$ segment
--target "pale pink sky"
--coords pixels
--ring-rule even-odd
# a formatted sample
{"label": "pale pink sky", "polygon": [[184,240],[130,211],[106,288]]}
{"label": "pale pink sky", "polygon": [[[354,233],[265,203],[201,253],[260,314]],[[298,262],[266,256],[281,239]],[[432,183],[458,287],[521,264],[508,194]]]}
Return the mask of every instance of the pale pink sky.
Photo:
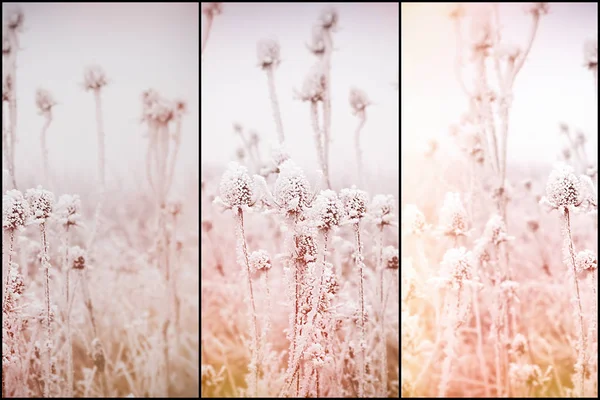
{"label": "pale pink sky", "polygon": [[[583,44],[587,38],[597,38],[597,3],[550,3],[550,13],[542,17],[533,47],[515,83],[515,98],[511,115],[508,151],[509,160],[530,163],[552,163],[561,147],[557,128],[560,120],[582,129],[591,137],[587,151],[597,159],[597,100],[592,73],[583,67]],[[403,152],[416,152],[429,137],[446,138],[449,125],[456,122],[466,107],[466,99],[459,87],[454,74],[455,37],[451,21],[448,17],[449,4],[435,3],[402,3],[402,130]],[[501,24],[505,27],[503,35],[507,40],[523,45],[532,19],[522,11],[524,4],[500,4]]]}
{"label": "pale pink sky", "polygon": [[[198,175],[199,95],[199,3],[28,3],[18,5],[23,9],[25,17],[24,30],[21,36],[21,51],[18,56],[17,84],[19,107],[17,158],[17,173],[40,171],[40,155],[39,136],[44,120],[35,109],[35,90],[41,86],[51,91],[59,103],[53,110],[54,118],[48,133],[50,164],[60,177],[84,170],[95,176],[96,154],[95,108],[92,94],[84,91],[81,86],[85,66],[95,62],[103,67],[111,81],[102,94],[106,135],[108,178],[134,176],[134,172],[143,172],[146,141],[143,137],[144,128],[139,122],[141,111],[141,92],[151,87],[168,97],[180,97],[188,101],[189,113],[183,122],[181,147],[178,166],[184,173]],[[3,13],[12,4],[2,3]]]}
{"label": "pale pink sky", "polygon": [[[399,150],[399,94],[393,85],[398,81],[399,35],[398,3],[340,3],[224,3],[222,14],[215,18],[201,66],[202,162],[224,163],[234,158],[239,139],[233,136],[232,123],[236,121],[263,134],[267,141],[277,140],[272,118],[265,72],[257,67],[256,44],[262,38],[271,37],[280,41],[283,60],[275,75],[287,144],[293,157],[306,168],[317,167],[308,104],[293,99],[294,89],[300,88],[304,77],[316,59],[306,48],[312,28],[322,10],[332,4],[339,12],[339,31],[334,34],[334,52],[332,64],[332,130],[333,142],[331,151],[332,175],[339,176],[354,170],[353,138],[357,120],[351,113],[348,98],[350,87],[354,85],[365,90],[377,105],[368,110],[368,118],[362,134],[365,162],[373,173],[384,172],[397,177]],[[202,30],[206,21],[202,18]]]}

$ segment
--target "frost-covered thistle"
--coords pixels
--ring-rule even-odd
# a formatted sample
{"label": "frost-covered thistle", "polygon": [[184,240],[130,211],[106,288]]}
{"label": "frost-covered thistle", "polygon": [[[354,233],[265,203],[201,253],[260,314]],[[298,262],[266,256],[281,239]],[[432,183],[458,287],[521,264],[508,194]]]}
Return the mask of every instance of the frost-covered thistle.
{"label": "frost-covered thistle", "polygon": [[39,112],[42,116],[42,114],[50,112],[53,106],[57,104],[55,99],[49,91],[45,89],[39,88],[36,92],[35,102]]}
{"label": "frost-covered thistle", "polygon": [[287,160],[279,166],[280,173],[275,183],[273,195],[277,206],[284,213],[289,216],[298,216],[311,202],[311,198],[310,185],[301,168],[291,160]]}
{"label": "frost-covered thistle", "polygon": [[28,219],[30,211],[28,202],[25,199],[20,191],[12,189],[14,190],[7,191],[5,195],[3,195],[3,231],[12,232],[24,226]]}
{"label": "frost-covered thistle", "polygon": [[340,223],[343,211],[343,206],[336,193],[331,190],[323,190],[316,196],[311,209],[311,215],[316,226],[318,228],[324,231],[329,231]]}
{"label": "frost-covered thistle", "polygon": [[77,270],[81,270],[85,269],[86,265],[86,261],[87,255],[84,249],[78,246],[73,246],[69,248],[70,268]]}
{"label": "frost-covered thistle", "polygon": [[549,10],[549,3],[545,2],[538,2],[536,3],[532,3],[525,6],[524,9],[526,13],[529,13],[535,16],[545,15],[548,14]]}
{"label": "frost-covered thistle", "polygon": [[513,239],[515,239],[507,235],[506,227],[504,222],[501,216],[497,214],[493,214],[488,221],[485,226],[482,239],[488,243],[492,244],[496,247],[505,242]]}
{"label": "frost-covered thistle", "polygon": [[352,109],[352,115],[358,115],[365,111],[367,106],[371,105],[371,102],[368,97],[366,93],[362,90],[355,87],[351,87],[349,95],[349,102]]}
{"label": "frost-covered thistle", "polygon": [[203,36],[201,50],[201,55],[204,51],[210,34],[210,31],[214,17],[222,13],[222,2],[207,2],[202,4],[202,12],[206,17],[206,25],[205,30]]}
{"label": "frost-covered thistle", "polygon": [[60,196],[56,205],[56,210],[54,214],[55,219],[62,225],[65,227],[75,226],[80,224],[81,218],[81,202],[79,196],[75,195],[64,194]]}
{"label": "frost-covered thistle", "polygon": [[271,269],[271,260],[269,255],[267,251],[263,249],[252,252],[249,257],[250,270],[254,273],[259,273],[266,272]]}
{"label": "frost-covered thistle", "polygon": [[547,179],[546,192],[546,196],[541,199],[540,203],[554,209],[564,210],[571,207],[578,207],[581,203],[581,183],[578,177],[576,176],[572,167],[563,163],[557,163]]}
{"label": "frost-covered thistle", "polygon": [[311,38],[310,42],[307,46],[310,51],[316,56],[321,57],[325,52],[325,39],[323,27],[319,25],[314,25],[311,32]]}
{"label": "frost-covered thistle", "polygon": [[584,250],[579,252],[578,252],[575,258],[575,263],[577,273],[589,273],[593,272],[597,270],[597,256],[590,250]]}
{"label": "frost-covered thistle", "polygon": [[43,223],[51,216],[54,204],[54,196],[52,192],[45,190],[40,186],[35,189],[28,189],[26,192],[25,197],[28,201],[34,222]]}
{"label": "frost-covered thistle", "polygon": [[98,65],[91,65],[86,68],[84,74],[84,86],[85,90],[98,90],[107,85],[108,81],[105,73],[103,69]]}
{"label": "frost-covered thistle", "polygon": [[387,246],[383,248],[383,264],[387,269],[394,270],[399,270],[399,252],[397,247],[391,246]]}
{"label": "frost-covered thistle", "polygon": [[343,204],[346,218],[347,218],[347,222],[356,224],[365,216],[367,212],[368,195],[365,191],[359,190],[354,185],[351,189],[345,188],[340,191],[340,198]]}
{"label": "frost-covered thistle", "polygon": [[274,70],[277,68],[281,61],[280,50],[280,45],[276,40],[270,39],[265,39],[258,42],[257,47],[258,64],[267,74],[268,85],[273,117],[276,127],[279,143],[283,144],[285,137],[284,138],[283,125],[275,85]]}
{"label": "frost-covered thistle", "polygon": [[245,206],[249,206],[253,204],[253,182],[248,173],[247,168],[237,163],[231,162],[222,176],[219,187],[220,193],[220,197],[214,200],[218,202],[220,200],[229,208],[235,208]]}
{"label": "frost-covered thistle", "polygon": [[458,193],[447,193],[439,215],[439,228],[442,233],[448,236],[454,236],[456,240],[460,236],[468,236],[468,216]]}
{"label": "frost-covered thistle", "polygon": [[339,18],[336,9],[332,8],[325,8],[321,13],[318,20],[320,25],[323,29],[330,30],[334,30],[337,26],[338,20]]}
{"label": "frost-covered thistle", "polygon": [[369,213],[374,222],[377,227],[382,227],[393,224],[393,221],[395,217],[394,213],[395,203],[393,195],[385,195],[379,194],[374,196],[371,202],[369,209]]}
{"label": "frost-covered thistle", "polygon": [[423,213],[419,210],[417,206],[413,204],[406,204],[403,211],[402,216],[402,224],[403,232],[408,235],[414,235],[418,236],[423,234],[429,227],[426,223],[425,217]]}
{"label": "frost-covered thistle", "polygon": [[323,101],[327,84],[325,71],[321,64],[317,64],[309,70],[308,74],[305,76],[301,91],[296,95],[303,101],[315,103]]}

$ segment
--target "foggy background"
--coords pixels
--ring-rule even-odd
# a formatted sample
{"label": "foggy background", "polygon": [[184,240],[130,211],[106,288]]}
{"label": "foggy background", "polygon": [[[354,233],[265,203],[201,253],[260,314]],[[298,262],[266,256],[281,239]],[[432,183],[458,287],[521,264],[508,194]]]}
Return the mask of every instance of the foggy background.
{"label": "foggy background", "polygon": [[[240,137],[233,134],[232,124],[237,121],[248,129],[255,129],[261,136],[263,143],[260,154],[267,155],[272,142],[277,140],[268,92],[266,73],[257,66],[256,44],[262,38],[274,38],[280,42],[282,62],[275,72],[276,89],[280,105],[287,148],[293,158],[309,173],[318,169],[308,104],[294,99],[294,89],[300,89],[305,76],[317,58],[310,53],[306,46],[310,38],[312,26],[326,7],[333,6],[339,13],[339,30],[333,34],[334,49],[332,60],[332,143],[330,149],[331,176],[334,182],[342,177],[355,177],[354,132],[359,120],[351,114],[348,98],[352,84],[364,90],[376,105],[367,108],[367,121],[361,134],[365,170],[373,177],[372,187],[382,190],[389,186],[389,181],[398,181],[399,137],[399,94],[395,86],[398,81],[399,35],[398,3],[340,4],[331,3],[241,4],[224,3],[222,14],[215,17],[201,64],[202,166],[222,167],[235,158],[235,149],[241,145]],[[205,19],[203,15],[201,29],[205,29]]]}
{"label": "foggy background", "polygon": [[[572,127],[581,129],[588,135],[587,153],[590,159],[597,159],[597,99],[592,72],[584,67],[583,46],[586,39],[597,38],[597,3],[550,3],[549,14],[542,16],[531,51],[516,79],[513,89],[515,94],[509,122],[508,163],[550,165],[562,149],[558,127],[559,122],[565,122]],[[467,97],[459,87],[454,70],[456,43],[453,22],[448,16],[450,4],[412,4],[402,4],[402,65],[401,70],[403,158],[425,147],[424,143],[430,138],[449,140],[448,126],[459,121],[460,116],[467,108]],[[503,38],[524,47],[531,25],[531,16],[523,12],[526,3],[499,4]],[[467,84],[473,80],[470,75],[464,75]]]}
{"label": "foggy background", "polygon": [[16,149],[16,169],[18,182],[35,175],[41,178],[41,148],[39,140],[44,118],[36,113],[35,92],[39,86],[51,91],[59,104],[53,108],[53,120],[47,133],[50,168],[60,186],[68,176],[76,175],[93,180],[96,175],[97,140],[93,92],[85,92],[82,85],[85,66],[96,63],[103,67],[109,80],[109,85],[102,89],[102,103],[106,137],[107,181],[116,178],[145,180],[144,162],[147,140],[143,137],[146,128],[141,123],[141,93],[151,87],[169,99],[179,97],[187,101],[188,113],[182,124],[182,142],[178,159],[178,172],[175,178],[181,182],[182,176],[198,175],[199,95],[199,3],[148,3],[144,4],[122,3],[51,4],[3,3],[2,11],[16,4],[24,11],[24,30],[21,35],[21,51],[17,54],[18,141]]}

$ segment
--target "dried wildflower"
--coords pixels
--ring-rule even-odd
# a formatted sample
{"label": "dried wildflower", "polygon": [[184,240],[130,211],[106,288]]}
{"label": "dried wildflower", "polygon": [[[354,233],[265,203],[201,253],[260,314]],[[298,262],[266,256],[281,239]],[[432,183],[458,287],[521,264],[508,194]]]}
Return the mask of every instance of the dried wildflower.
{"label": "dried wildflower", "polygon": [[336,193],[331,190],[324,190],[317,195],[312,205],[311,215],[317,227],[323,230],[329,230],[338,225],[340,222],[343,210],[343,206]]}
{"label": "dried wildflower", "polygon": [[96,367],[99,371],[104,371],[106,361],[103,346],[98,338],[94,338],[91,345],[92,347],[92,358]]}
{"label": "dried wildflower", "polygon": [[471,264],[472,256],[471,252],[467,252],[463,246],[459,248],[452,248],[446,251],[441,262],[441,270],[440,270],[442,277],[446,279],[450,285],[454,290],[458,290],[463,287],[464,284],[472,279],[472,266]]}
{"label": "dried wildflower", "polygon": [[322,367],[325,363],[325,351],[323,347],[318,343],[314,343],[308,347],[306,351],[305,357],[312,362],[314,367]]}
{"label": "dried wildflower", "polygon": [[584,64],[587,68],[591,69],[596,68],[598,63],[597,59],[598,47],[597,43],[597,39],[587,39],[584,44]]}
{"label": "dried wildflower", "polygon": [[528,219],[526,223],[527,223],[527,225],[528,229],[535,233],[536,232],[539,230],[539,221],[536,219]]}
{"label": "dried wildflower", "polygon": [[258,62],[259,66],[263,69],[267,69],[272,67],[276,67],[280,64],[281,60],[280,53],[280,47],[279,43],[275,40],[271,39],[263,39],[258,42],[257,47],[257,52]]}
{"label": "dried wildflower", "polygon": [[7,286],[13,296],[17,298],[24,293],[25,288],[25,284],[22,276],[16,263],[11,263],[10,268],[8,273]]}
{"label": "dried wildflower", "polygon": [[575,174],[572,167],[562,163],[560,163],[555,166],[548,179],[546,187],[546,197],[542,198],[541,203],[549,206],[554,209],[564,208],[571,206],[579,206],[581,203],[580,182],[578,178]]}
{"label": "dried wildflower", "polygon": [[338,279],[334,272],[331,264],[327,263],[325,268],[323,272],[323,280],[324,292],[330,295],[334,295],[339,292],[340,286]]}
{"label": "dried wildflower", "polygon": [[77,270],[81,270],[85,269],[87,256],[85,250],[84,250],[78,246],[73,246],[69,248],[69,257],[71,261],[70,264],[72,268]]}
{"label": "dried wildflower", "polygon": [[43,222],[50,217],[53,211],[54,201],[54,196],[52,192],[45,190],[40,186],[35,189],[28,189],[25,195],[30,207],[32,217],[35,222]]}
{"label": "dried wildflower", "polygon": [[41,114],[51,111],[52,107],[57,104],[54,98],[49,91],[40,88],[36,92],[36,106],[38,107],[40,115]]}
{"label": "dried wildflower", "polygon": [[203,3],[202,4],[202,13],[207,15],[207,16],[211,18],[222,13],[222,3],[220,2],[205,2]]}
{"label": "dried wildflower", "polygon": [[468,227],[468,216],[458,193],[447,193],[442,207],[440,211],[439,219],[440,229],[443,234],[453,236],[464,236],[468,235],[467,229]]}
{"label": "dried wildflower", "polygon": [[339,19],[337,11],[333,8],[325,8],[321,13],[319,17],[319,23],[325,30],[329,29],[334,30],[336,27]]}
{"label": "dried wildflower", "polygon": [[105,73],[103,69],[98,65],[93,65],[86,68],[84,74],[84,86],[86,90],[98,90],[107,85],[108,81]]}
{"label": "dried wildflower", "polygon": [[73,195],[65,194],[60,196],[56,206],[56,211],[53,216],[57,219],[60,224],[66,227],[77,225],[80,223],[81,216],[80,212],[81,208],[81,204],[80,199],[78,195]]}
{"label": "dried wildflower", "polygon": [[303,101],[309,101],[315,103],[324,100],[324,95],[325,97],[327,83],[325,71],[321,65],[322,64],[317,64],[309,71],[304,80],[301,92],[298,93],[298,97]]}
{"label": "dried wildflower", "polygon": [[353,186],[349,189],[342,189],[340,193],[340,198],[343,204],[346,216],[350,222],[355,223],[366,215],[367,211],[368,195],[367,193]]}
{"label": "dried wildflower", "polygon": [[511,344],[510,349],[512,353],[516,356],[520,356],[524,355],[526,350],[527,350],[527,341],[525,337],[521,334],[520,333],[515,335]]}
{"label": "dried wildflower", "polygon": [[253,188],[253,184],[251,179],[247,172],[247,168],[236,163],[231,162],[222,177],[219,188],[222,202],[229,207],[233,207],[248,206],[252,205]]}
{"label": "dried wildflower", "polygon": [[276,166],[279,166],[284,162],[290,159],[290,155],[289,154],[286,150],[284,145],[282,144],[277,143],[272,147],[271,154],[272,159]]}
{"label": "dried wildflower", "polygon": [[352,115],[356,115],[364,111],[371,103],[367,95],[363,90],[353,87],[350,90],[349,99],[350,105],[352,109]]}
{"label": "dried wildflower", "polygon": [[309,205],[310,199],[310,186],[301,168],[295,164],[292,160],[287,160],[279,166],[280,173],[275,183],[273,195],[276,203],[281,210],[289,214],[295,214],[300,213],[303,209]]}
{"label": "dried wildflower", "polygon": [[294,240],[296,253],[298,259],[302,260],[307,263],[312,262],[316,260],[317,253],[317,249],[314,237],[307,233],[303,233],[294,236]]}
{"label": "dried wildflower", "polygon": [[395,270],[399,270],[399,252],[397,248],[393,246],[386,246],[382,251],[383,265],[388,269]]}
{"label": "dried wildflower", "polygon": [[10,38],[7,36],[3,36],[3,54],[4,56],[8,56],[11,53],[12,49],[12,44]]}
{"label": "dried wildflower", "polygon": [[7,231],[13,231],[24,226],[29,217],[30,211],[29,204],[24,198],[21,192],[17,190],[9,190],[3,197],[3,229]]}
{"label": "dried wildflower", "polygon": [[311,52],[315,55],[319,56],[325,53],[325,40],[323,27],[319,25],[314,25],[312,29],[311,36],[311,41],[307,46]]}
{"label": "dried wildflower", "polygon": [[588,273],[597,270],[597,256],[590,250],[585,250],[578,252],[575,258],[575,266],[578,273]]}
{"label": "dried wildflower", "polygon": [[549,10],[549,3],[545,2],[538,2],[540,3],[536,3],[528,4],[525,8],[525,12],[539,17],[539,16],[548,14]]}
{"label": "dried wildflower", "polygon": [[505,223],[500,215],[495,214],[487,221],[483,234],[483,239],[489,243],[493,244],[494,246],[498,246],[499,244],[513,239],[513,238],[507,235]]}
{"label": "dried wildflower", "polygon": [[8,11],[5,18],[7,27],[12,30],[17,31],[21,30],[23,26],[24,16],[22,9],[19,7],[11,7]]}
{"label": "dried wildflower", "polygon": [[266,250],[259,250],[251,253],[249,257],[249,262],[250,268],[252,272],[265,272],[271,269],[271,260],[269,255]]}
{"label": "dried wildflower", "polygon": [[374,196],[371,202],[369,209],[369,213],[372,218],[377,226],[381,226],[391,225],[395,216],[393,213],[395,205],[394,197],[391,195],[383,195],[379,194]]}

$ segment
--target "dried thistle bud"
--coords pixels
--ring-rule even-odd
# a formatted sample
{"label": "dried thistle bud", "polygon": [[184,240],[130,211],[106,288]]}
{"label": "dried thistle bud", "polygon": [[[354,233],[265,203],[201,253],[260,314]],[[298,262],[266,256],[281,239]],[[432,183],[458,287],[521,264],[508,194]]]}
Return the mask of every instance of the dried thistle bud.
{"label": "dried thistle bud", "polygon": [[306,76],[303,83],[302,90],[297,94],[302,101],[309,101],[315,103],[323,100],[326,92],[327,83],[325,71],[321,65],[317,64],[316,66],[312,67]]}
{"label": "dried thistle bud", "polygon": [[350,222],[357,222],[366,215],[367,211],[368,195],[367,193],[353,186],[349,189],[342,189],[340,193],[340,198],[343,204],[346,216]]}
{"label": "dried thistle bud", "polygon": [[385,268],[392,270],[399,270],[399,252],[397,248],[393,246],[386,246],[382,251],[383,264]]}
{"label": "dried thistle bud", "polygon": [[549,10],[549,3],[545,2],[540,2],[538,3],[532,3],[525,6],[525,12],[533,15],[539,17],[539,16],[548,14]]}
{"label": "dried thistle bud", "polygon": [[440,211],[439,219],[440,229],[445,235],[454,236],[467,236],[468,220],[468,216],[458,193],[452,193],[450,192],[446,194],[445,199]]}
{"label": "dried thistle bud", "polygon": [[325,51],[325,40],[323,27],[319,25],[314,25],[312,29],[311,36],[311,40],[307,47],[313,54],[317,56],[321,56]]}
{"label": "dried thistle bud", "polygon": [[52,192],[45,190],[39,185],[36,189],[28,189],[26,192],[25,197],[28,201],[32,217],[37,222],[45,222],[46,219],[50,217],[53,211],[54,201],[54,196]]}
{"label": "dried thistle bud", "polygon": [[340,221],[343,211],[343,206],[336,193],[331,190],[324,190],[317,195],[313,203],[311,211],[312,211],[311,215],[318,228],[324,230],[329,230],[338,225]]}
{"label": "dried thistle bud", "polygon": [[24,226],[28,219],[30,214],[30,210],[28,202],[25,199],[20,191],[12,189],[14,190],[7,191],[3,198],[3,229],[6,231],[14,231]]}
{"label": "dried thistle bud", "polygon": [[104,371],[106,361],[103,346],[98,338],[94,338],[91,345],[92,347],[92,357],[94,364],[99,371]]}
{"label": "dried thistle bud", "polygon": [[352,109],[352,115],[356,115],[364,111],[371,103],[367,95],[363,90],[353,87],[350,90],[349,98],[349,102]]}
{"label": "dried thistle bud", "polygon": [[446,251],[441,262],[441,276],[449,280],[448,281],[451,287],[456,290],[462,288],[465,282],[472,279],[472,266],[471,264],[472,256],[471,252],[467,252],[463,246],[459,248],[452,248]]}
{"label": "dried thistle bud", "polygon": [[69,250],[69,254],[70,264],[73,269],[78,270],[82,270],[85,268],[87,255],[85,251],[78,246],[72,246]]}
{"label": "dried thistle bud", "polygon": [[98,65],[94,65],[86,67],[84,74],[84,84],[85,90],[98,90],[107,85],[108,83],[106,75],[103,69]]}
{"label": "dried thistle bud", "polygon": [[379,194],[374,196],[371,202],[369,209],[369,213],[373,220],[377,226],[384,226],[392,224],[395,217],[394,213],[395,205],[395,201],[393,195],[385,195]]}
{"label": "dried thistle bud", "polygon": [[204,2],[206,3],[202,3],[202,13],[206,15],[207,15],[207,17],[211,18],[222,13],[222,3],[220,2]]}
{"label": "dried thistle bud", "polygon": [[252,272],[266,272],[271,269],[271,260],[269,255],[267,251],[260,249],[262,250],[255,251],[251,253],[248,260],[249,262],[250,268]]}
{"label": "dried thistle bud", "polygon": [[259,66],[263,69],[267,69],[272,67],[276,67],[280,64],[281,60],[280,53],[280,45],[276,40],[272,39],[263,39],[258,42],[257,47],[257,52],[258,62]]}
{"label": "dried thistle bud", "polygon": [[220,194],[223,202],[230,207],[248,206],[252,204],[253,188],[253,183],[248,173],[247,168],[236,163],[230,163],[220,182]]}
{"label": "dried thistle bud", "polygon": [[16,31],[20,31],[23,27],[24,15],[22,9],[19,7],[11,7],[8,11],[5,18],[7,27],[12,30]]}
{"label": "dried thistle bud", "polygon": [[527,350],[527,341],[525,337],[521,334],[516,334],[511,344],[511,352],[516,355],[519,356],[524,355],[526,350]]}
{"label": "dried thistle bud", "polygon": [[300,212],[309,205],[310,197],[310,185],[301,168],[295,164],[292,160],[287,160],[279,166],[280,173],[275,183],[273,195],[278,206],[285,212],[289,214],[295,214]]}
{"label": "dried thistle bud", "polygon": [[36,91],[36,105],[38,109],[40,114],[51,112],[53,106],[57,104],[56,101],[49,91],[41,88]]}
{"label": "dried thistle bud", "polygon": [[483,233],[483,237],[487,242],[497,246],[501,243],[505,242],[512,239],[509,235],[508,237],[505,224],[501,216],[495,213],[487,222]]}
{"label": "dried thistle bud", "polygon": [[588,273],[597,270],[597,256],[590,250],[584,250],[579,252],[578,252],[575,258],[575,266],[578,273]]}
{"label": "dried thistle bud", "polygon": [[325,8],[321,13],[319,17],[319,22],[320,26],[324,29],[329,29],[334,30],[337,26],[338,21],[339,17],[337,11],[333,8]]}
{"label": "dried thistle bud", "polygon": [[577,206],[581,203],[580,182],[578,178],[575,174],[572,167],[562,163],[560,163],[555,166],[548,179],[546,187],[546,199],[549,205],[553,208]]}
{"label": "dried thistle bud", "polygon": [[587,39],[584,44],[584,65],[590,69],[597,68],[598,61],[597,60],[598,47],[597,43],[597,39]]}
{"label": "dried thistle bud", "polygon": [[80,199],[78,195],[73,195],[65,194],[60,196],[56,206],[56,211],[54,215],[60,224],[66,227],[77,225],[79,224],[81,217],[80,211],[81,209],[81,204]]}

